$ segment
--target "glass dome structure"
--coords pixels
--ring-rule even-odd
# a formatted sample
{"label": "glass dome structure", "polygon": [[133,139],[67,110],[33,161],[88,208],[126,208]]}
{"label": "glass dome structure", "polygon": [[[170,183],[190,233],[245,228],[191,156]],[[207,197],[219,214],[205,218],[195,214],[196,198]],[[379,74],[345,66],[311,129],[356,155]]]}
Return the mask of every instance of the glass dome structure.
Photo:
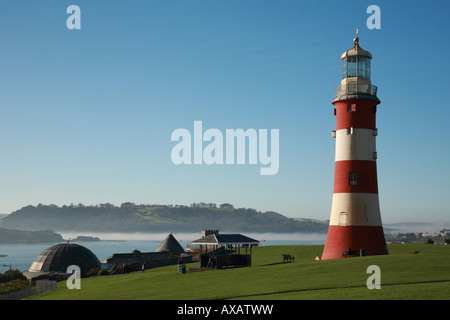
{"label": "glass dome structure", "polygon": [[64,243],[55,245],[43,251],[34,261],[31,265],[28,271],[31,272],[60,272],[65,273],[70,265],[76,265],[81,269],[81,273],[83,274],[92,269],[98,268],[101,264],[100,262],[94,253],[85,247],[74,243]]}

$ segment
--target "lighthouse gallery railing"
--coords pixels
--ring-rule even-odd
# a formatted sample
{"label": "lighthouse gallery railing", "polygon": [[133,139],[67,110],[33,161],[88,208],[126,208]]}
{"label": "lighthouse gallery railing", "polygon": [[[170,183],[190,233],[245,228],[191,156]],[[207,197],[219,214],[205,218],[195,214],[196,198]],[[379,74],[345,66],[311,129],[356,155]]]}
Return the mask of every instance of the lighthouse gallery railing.
{"label": "lighthouse gallery railing", "polygon": [[337,97],[344,95],[351,94],[365,94],[375,96],[377,95],[377,86],[366,84],[361,84],[349,83],[345,85],[338,86],[335,88],[335,92]]}

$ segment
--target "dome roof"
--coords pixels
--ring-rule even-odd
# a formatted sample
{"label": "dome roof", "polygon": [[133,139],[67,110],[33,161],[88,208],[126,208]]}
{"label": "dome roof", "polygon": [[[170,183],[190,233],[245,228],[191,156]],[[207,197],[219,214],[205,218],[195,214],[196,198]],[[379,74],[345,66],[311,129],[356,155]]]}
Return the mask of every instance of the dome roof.
{"label": "dome roof", "polygon": [[66,272],[68,267],[71,265],[76,265],[81,269],[81,273],[83,274],[92,269],[99,267],[101,263],[92,251],[80,245],[72,243],[64,243],[55,245],[45,250],[34,260],[29,269],[30,272]]}
{"label": "dome roof", "polygon": [[159,252],[168,251],[171,253],[175,253],[177,254],[181,253],[185,253],[184,249],[183,248],[178,242],[172,234],[171,232],[166,238],[160,245],[156,250],[155,252]]}
{"label": "dome roof", "polygon": [[354,46],[350,49],[345,52],[341,55],[341,60],[349,56],[365,56],[369,58],[370,59],[372,59],[372,57],[371,53],[363,49],[359,46],[359,39],[357,36],[354,40]]}

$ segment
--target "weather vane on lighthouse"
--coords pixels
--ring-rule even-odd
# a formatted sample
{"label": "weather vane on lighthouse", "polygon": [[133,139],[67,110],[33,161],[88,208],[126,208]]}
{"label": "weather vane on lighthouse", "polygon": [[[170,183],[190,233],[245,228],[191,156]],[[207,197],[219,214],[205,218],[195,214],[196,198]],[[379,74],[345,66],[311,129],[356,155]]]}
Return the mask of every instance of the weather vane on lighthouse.
{"label": "weather vane on lighthouse", "polygon": [[371,54],[359,46],[358,30],[357,28],[353,47],[341,55],[342,65],[342,76],[341,85],[335,88],[336,96],[332,103],[335,107],[334,111],[336,116],[336,131],[333,131],[333,136],[336,140],[334,185],[331,213],[327,238],[323,253],[322,259],[334,259],[352,256],[388,254],[381,219],[379,204],[376,161],[377,157],[375,139],[378,133],[376,126],[376,116],[377,106],[380,102],[377,96],[377,87],[371,84]]}

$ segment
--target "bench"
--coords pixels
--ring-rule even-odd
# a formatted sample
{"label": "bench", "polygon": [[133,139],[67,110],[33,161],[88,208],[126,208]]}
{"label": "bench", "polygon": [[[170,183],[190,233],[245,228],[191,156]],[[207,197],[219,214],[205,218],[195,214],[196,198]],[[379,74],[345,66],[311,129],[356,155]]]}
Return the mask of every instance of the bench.
{"label": "bench", "polygon": [[350,250],[345,251],[342,255],[342,257],[347,258],[347,256],[356,256],[358,255],[358,251]]}
{"label": "bench", "polygon": [[283,262],[289,262],[294,261],[294,256],[292,256],[289,254],[283,254]]}

